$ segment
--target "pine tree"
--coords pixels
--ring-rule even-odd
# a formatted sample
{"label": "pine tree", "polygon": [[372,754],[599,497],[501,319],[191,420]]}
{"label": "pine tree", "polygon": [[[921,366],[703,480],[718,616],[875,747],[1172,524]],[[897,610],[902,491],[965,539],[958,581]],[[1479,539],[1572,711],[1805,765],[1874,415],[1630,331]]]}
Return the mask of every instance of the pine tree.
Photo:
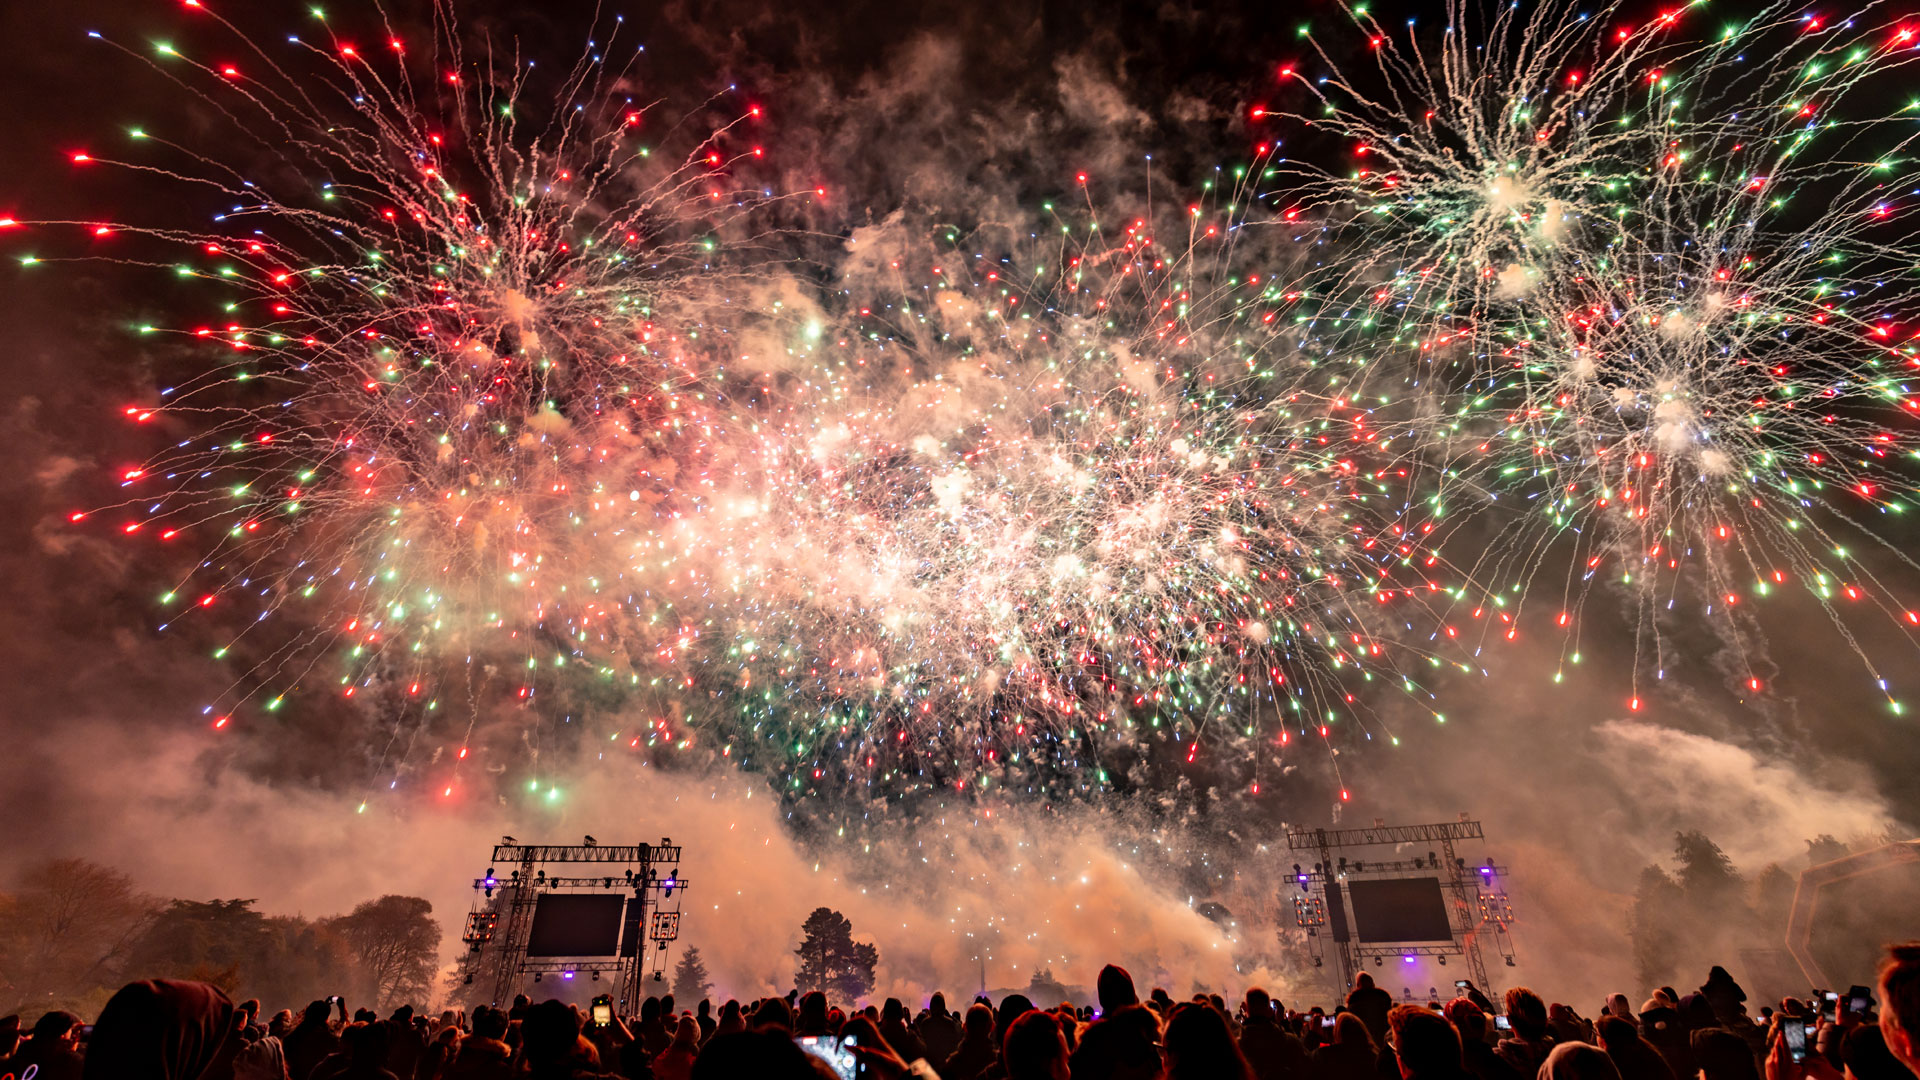
{"label": "pine tree", "polygon": [[707,997],[713,985],[697,947],[689,947],[675,966],[672,983],[672,993],[676,1001],[689,1007]]}
{"label": "pine tree", "polygon": [[811,913],[802,926],[803,939],[796,952],[801,962],[795,977],[796,987],[802,992],[822,990],[833,1003],[851,1007],[872,989],[878,956],[875,945],[853,941],[850,921],[832,909],[821,907]]}

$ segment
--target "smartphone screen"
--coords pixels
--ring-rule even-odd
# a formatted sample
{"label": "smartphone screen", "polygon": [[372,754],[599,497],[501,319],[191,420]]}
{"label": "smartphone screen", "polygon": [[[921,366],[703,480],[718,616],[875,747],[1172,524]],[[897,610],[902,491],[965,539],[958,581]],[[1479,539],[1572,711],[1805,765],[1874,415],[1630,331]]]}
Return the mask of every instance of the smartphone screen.
{"label": "smartphone screen", "polygon": [[1336,1017],[1332,1016],[1322,1016],[1320,1025],[1323,1030],[1330,1030],[1336,1027]]}
{"label": "smartphone screen", "polygon": [[595,1025],[601,1027],[611,1026],[612,1020],[612,1011],[609,1003],[595,1002],[592,1006],[592,1020]]}
{"label": "smartphone screen", "polygon": [[1469,981],[1464,979],[1456,980],[1455,984],[1454,984],[1457,990],[1464,991],[1468,989],[1469,985]]}
{"label": "smartphone screen", "polygon": [[1790,1059],[1797,1064],[1806,1059],[1807,1031],[1803,1023],[1791,1018],[1783,1025],[1782,1031]]}
{"label": "smartphone screen", "polygon": [[1819,1015],[1821,1019],[1830,1022],[1836,1022],[1838,1004],[1840,996],[1837,992],[1831,990],[1822,992],[1819,1007]]}
{"label": "smartphone screen", "polygon": [[837,1040],[824,1036],[800,1036],[795,1038],[795,1043],[805,1052],[821,1059],[829,1065],[840,1080],[856,1080],[858,1060],[852,1049],[858,1042],[852,1035],[843,1040]]}
{"label": "smartphone screen", "polygon": [[1503,1015],[1494,1017],[1495,1028],[1502,1031],[1511,1031],[1511,1023],[1509,1018]]}

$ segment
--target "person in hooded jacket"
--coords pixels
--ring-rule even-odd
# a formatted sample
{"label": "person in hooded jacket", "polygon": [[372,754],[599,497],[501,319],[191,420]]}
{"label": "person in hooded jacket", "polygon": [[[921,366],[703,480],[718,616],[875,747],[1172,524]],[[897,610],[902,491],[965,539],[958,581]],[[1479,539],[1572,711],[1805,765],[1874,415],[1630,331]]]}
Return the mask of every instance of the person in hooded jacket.
{"label": "person in hooded jacket", "polygon": [[106,1003],[95,1026],[84,1068],[85,1080],[226,1080],[232,1076],[232,1061],[245,1046],[241,1030],[244,1018],[224,992],[206,983],[171,980],[149,980],[126,985]]}
{"label": "person in hooded jacket", "polygon": [[930,997],[926,1014],[917,1020],[915,1025],[916,1033],[924,1045],[924,1056],[932,1064],[944,1063],[958,1047],[961,1036],[958,1016],[947,1010],[944,994],[936,991]]}

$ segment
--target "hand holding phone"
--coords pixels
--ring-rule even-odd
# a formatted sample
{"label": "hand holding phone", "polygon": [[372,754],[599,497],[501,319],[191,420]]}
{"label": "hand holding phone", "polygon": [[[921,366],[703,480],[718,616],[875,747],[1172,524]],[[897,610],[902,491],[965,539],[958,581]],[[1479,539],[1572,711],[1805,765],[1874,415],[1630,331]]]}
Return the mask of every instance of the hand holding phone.
{"label": "hand holding phone", "polygon": [[1780,1039],[1784,1043],[1790,1060],[1795,1063],[1804,1062],[1806,1054],[1806,1029],[1804,1024],[1793,1016],[1783,1016],[1780,1025]]}

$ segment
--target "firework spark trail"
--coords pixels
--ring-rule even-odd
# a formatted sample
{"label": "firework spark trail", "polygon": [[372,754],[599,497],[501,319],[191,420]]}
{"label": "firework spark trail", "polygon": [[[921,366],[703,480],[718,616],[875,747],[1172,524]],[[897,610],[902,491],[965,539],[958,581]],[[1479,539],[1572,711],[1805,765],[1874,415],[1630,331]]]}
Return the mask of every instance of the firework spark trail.
{"label": "firework spark trail", "polygon": [[[787,375],[796,386],[829,388],[824,401],[776,401],[771,448],[748,466],[752,477],[715,498],[718,512],[688,519],[679,559],[722,552],[734,601],[708,601],[727,655],[680,644],[695,665],[732,664],[743,688],[771,686],[765,698],[741,698],[756,735],[798,757],[797,791],[850,781],[897,792],[944,781],[1030,782],[1052,795],[1100,787],[1102,745],[1208,735],[1257,760],[1262,736],[1277,742],[1355,714],[1340,668],[1395,670],[1387,605],[1438,590],[1423,569],[1394,574],[1421,549],[1422,532],[1383,478],[1394,451],[1372,444],[1361,408],[1336,426],[1317,373],[1268,318],[1280,302],[1255,278],[1198,313],[1187,305],[1232,262],[1207,207],[1185,208],[1186,248],[1163,256],[1146,218],[1135,218],[1111,248],[1090,225],[1065,231],[1093,239],[1037,256],[988,258],[992,237],[919,254],[931,279],[916,309],[898,285],[900,319],[883,335],[864,320]],[[1060,765],[1065,777],[1035,777],[1022,758]]]}
{"label": "firework spark trail", "polygon": [[[705,747],[769,774],[789,799],[995,790],[1046,801],[1143,783],[1166,748],[1254,795],[1302,736],[1325,753],[1382,735],[1407,701],[1443,722],[1413,670],[1476,670],[1453,652],[1520,636],[1524,613],[1549,605],[1577,663],[1581,614],[1603,580],[1622,585],[1639,639],[1629,703],[1673,660],[1664,629],[1682,602],[1713,618],[1753,693],[1770,667],[1754,601],[1791,582],[1811,588],[1852,643],[1845,600],[1864,599],[1917,626],[1856,547],[1893,548],[1863,515],[1901,513],[1913,497],[1904,370],[1914,365],[1910,134],[1873,99],[1914,55],[1911,30],[1864,16],[1827,26],[1774,9],[1703,39],[1685,8],[1630,24],[1616,10],[1454,4],[1437,39],[1391,34],[1355,6],[1372,72],[1346,75],[1312,36],[1325,77],[1292,64],[1282,77],[1323,111],[1258,108],[1254,120],[1304,121],[1356,162],[1336,169],[1260,147],[1191,202],[1082,193],[1016,224],[938,225],[904,207],[881,221],[821,228],[823,188],[783,195],[753,184],[752,105],[709,125],[717,97],[658,132],[659,101],[634,101],[636,49],[618,25],[549,85],[519,56],[467,61],[452,9],[439,6],[433,57],[415,60],[389,27],[378,63],[331,29],[280,63],[236,31],[259,75],[163,46],[148,62],[253,143],[250,168],[138,130],[136,160],[75,155],[230,199],[212,229],[31,222],[144,245],[126,259],[226,291],[219,318],[147,330],[195,348],[188,375],[127,415],[180,441],[122,476],[124,532],[207,544],[207,555],[163,598],[167,622],[245,597],[260,613],[219,651],[240,674],[215,723],[255,697],[270,711],[322,679],[395,719],[382,771],[418,772],[421,739],[453,757],[430,785],[452,796],[487,695],[511,697],[540,741],[543,687],[625,717],[628,746]],[[455,740],[430,714],[464,683],[466,730]]]}
{"label": "firework spark trail", "polygon": [[[620,36],[594,43],[550,91],[535,91],[530,62],[465,59],[450,9],[441,8],[433,58],[419,65],[393,31],[377,63],[338,32],[287,43],[314,71],[296,70],[234,31],[259,75],[162,45],[152,66],[255,143],[247,169],[139,130],[144,157],[75,156],[76,165],[121,167],[232,199],[211,230],[41,221],[151,245],[128,258],[225,291],[220,319],[142,331],[191,339],[191,373],[126,416],[180,435],[177,446],[122,474],[125,534],[209,543],[205,557],[162,598],[166,622],[245,598],[259,613],[217,651],[240,675],[211,713],[220,728],[250,699],[271,712],[323,679],[394,719],[382,768],[405,775],[424,736],[456,763],[431,785],[453,794],[489,682],[527,709],[559,665],[664,706],[632,741],[688,746],[704,726],[724,756],[768,767],[791,795],[875,786],[892,795],[996,785],[1051,796],[1101,791],[1141,744],[1169,739],[1192,762],[1206,738],[1252,787],[1295,735],[1371,738],[1381,723],[1362,687],[1378,678],[1421,700],[1428,696],[1401,668],[1446,566],[1428,550],[1405,441],[1374,431],[1337,358],[1312,357],[1287,321],[1271,265],[1295,256],[1255,238],[1250,179],[1189,205],[1148,202],[1109,238],[1097,210],[1047,212],[1031,232],[904,225],[863,229],[828,259],[843,287],[823,293],[793,260],[795,232],[765,225],[782,196],[737,179],[762,150],[739,148],[738,127],[760,113],[653,134],[653,105],[631,100],[632,66],[606,63]],[[430,715],[464,682],[467,730],[450,741]],[[894,256],[885,274],[857,272],[861,241]],[[691,149],[653,160],[685,128]]]}
{"label": "firework spark trail", "polygon": [[153,65],[258,143],[260,180],[137,128],[133,139],[162,163],[75,154],[75,164],[121,166],[234,198],[209,232],[99,223],[39,223],[142,238],[190,258],[148,264],[223,288],[222,319],[196,327],[143,326],[145,334],[188,336],[219,355],[126,416],[185,434],[174,448],[123,474],[127,534],[222,536],[162,604],[194,612],[234,594],[257,593],[261,618],[287,610],[301,629],[259,650],[219,709],[219,725],[240,701],[316,672],[325,648],[347,642],[345,693],[387,677],[423,690],[411,653],[499,649],[544,623],[588,618],[604,563],[591,511],[610,503],[589,466],[665,416],[692,379],[681,344],[699,329],[668,312],[677,283],[697,275],[716,288],[742,271],[713,254],[723,242],[748,250],[762,240],[737,224],[782,196],[739,184],[732,172],[762,154],[732,136],[758,105],[713,128],[657,133],[686,152],[654,163],[653,108],[619,95],[631,72],[589,53],[559,83],[548,122],[522,131],[528,70],[465,62],[453,27],[442,24],[435,100],[420,102],[396,37],[387,74],[329,31],[327,48],[288,39],[320,62],[323,77],[291,72],[254,46],[259,73],[191,60],[168,44]]}
{"label": "firework spark trail", "polygon": [[1920,619],[1897,602],[1884,567],[1912,563],[1867,517],[1902,513],[1913,500],[1909,319],[1916,297],[1912,229],[1899,221],[1914,188],[1911,119],[1888,112],[1883,95],[1914,57],[1915,28],[1873,10],[1829,23],[1779,7],[1701,40],[1688,7],[1633,25],[1612,7],[1591,14],[1550,3],[1523,17],[1498,8],[1483,48],[1468,46],[1472,7],[1452,7],[1439,64],[1405,56],[1361,11],[1391,108],[1353,89],[1359,77],[1306,80],[1330,115],[1314,119],[1365,153],[1349,176],[1305,170],[1339,250],[1379,251],[1380,257],[1326,270],[1311,284],[1339,332],[1366,349],[1388,334],[1405,359],[1375,372],[1429,396],[1455,438],[1431,440],[1461,500],[1484,508],[1454,520],[1499,537],[1466,573],[1480,596],[1519,612],[1538,578],[1561,578],[1558,623],[1573,634],[1563,656],[1579,662],[1577,615],[1597,579],[1626,588],[1638,641],[1627,704],[1640,708],[1646,675],[1662,679],[1677,656],[1661,629],[1681,602],[1709,617],[1734,654],[1742,691],[1760,692],[1771,664],[1752,603],[1790,582],[1810,589],[1898,713],[1901,707],[1856,637],[1844,604],[1867,599],[1909,631]]}

